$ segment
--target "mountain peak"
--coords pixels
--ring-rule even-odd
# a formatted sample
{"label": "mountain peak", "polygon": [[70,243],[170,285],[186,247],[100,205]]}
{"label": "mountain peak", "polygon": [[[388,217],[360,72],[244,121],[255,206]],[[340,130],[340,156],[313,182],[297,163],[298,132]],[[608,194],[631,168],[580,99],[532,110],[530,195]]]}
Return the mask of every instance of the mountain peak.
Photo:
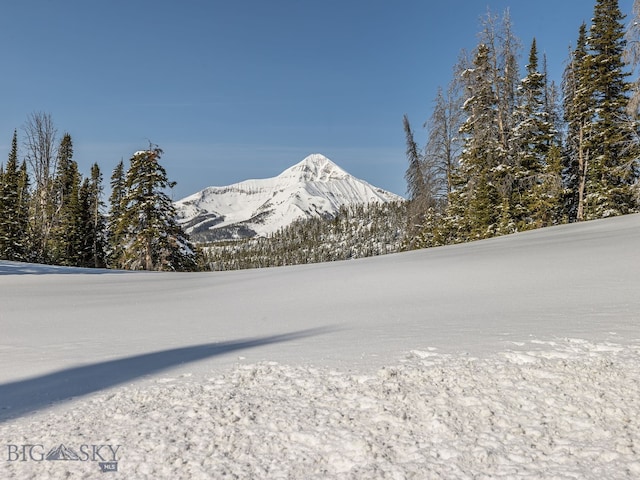
{"label": "mountain peak", "polygon": [[304,182],[316,181],[325,182],[332,180],[343,179],[350,177],[350,175],[329,159],[323,155],[315,153],[308,156],[297,164],[287,169],[277,177],[281,179],[295,179]]}
{"label": "mountain peak", "polygon": [[185,230],[197,241],[224,240],[268,235],[299,219],[315,217],[334,217],[342,206],[401,200],[401,197],[373,186],[351,175],[321,154],[312,154],[273,178],[248,180],[224,187],[210,187],[177,202],[178,217]]}

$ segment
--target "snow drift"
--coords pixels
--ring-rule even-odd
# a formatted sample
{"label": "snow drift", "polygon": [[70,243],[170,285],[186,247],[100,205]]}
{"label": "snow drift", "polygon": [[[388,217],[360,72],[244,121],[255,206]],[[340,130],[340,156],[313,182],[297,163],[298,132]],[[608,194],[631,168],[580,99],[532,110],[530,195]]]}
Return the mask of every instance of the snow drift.
{"label": "snow drift", "polygon": [[68,269],[33,276],[39,266],[1,263],[0,288],[0,446],[7,447],[0,461],[2,478],[95,478],[101,460],[15,461],[19,446],[40,444],[44,453],[61,445],[80,453],[80,446],[117,446],[117,478],[606,478],[632,478],[640,475],[640,295],[640,215],[633,215],[530,232],[473,243],[339,263],[207,274],[109,273],[94,274]]}

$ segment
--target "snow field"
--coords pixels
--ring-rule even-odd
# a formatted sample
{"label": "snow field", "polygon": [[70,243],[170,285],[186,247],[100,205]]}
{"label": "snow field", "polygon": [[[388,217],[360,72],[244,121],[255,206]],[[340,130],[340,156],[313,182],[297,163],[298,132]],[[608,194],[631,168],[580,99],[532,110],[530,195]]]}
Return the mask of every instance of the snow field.
{"label": "snow field", "polygon": [[[397,479],[546,478],[569,479],[622,479],[640,476],[640,344],[621,345],[568,339],[547,342],[536,341],[482,358],[414,350],[399,363],[368,375],[323,367],[291,366],[270,362],[241,366],[211,375],[186,375],[156,378],[153,384],[112,389],[65,407],[0,425],[0,437],[16,443],[78,444],[88,440],[122,445],[117,473],[103,474],[109,478],[161,478],[184,479],[232,478],[273,479]],[[90,462],[15,462],[0,464],[2,479],[95,478],[97,470]]]}
{"label": "snow field", "polygon": [[[111,273],[0,262],[0,479],[221,479],[407,479],[640,479],[640,249],[640,214],[556,227],[466,244],[346,262],[213,274]],[[117,472],[100,473],[100,457],[85,462],[66,459],[36,461],[48,452],[83,453],[89,445],[118,447]],[[26,457],[30,445],[39,445],[35,460]]]}

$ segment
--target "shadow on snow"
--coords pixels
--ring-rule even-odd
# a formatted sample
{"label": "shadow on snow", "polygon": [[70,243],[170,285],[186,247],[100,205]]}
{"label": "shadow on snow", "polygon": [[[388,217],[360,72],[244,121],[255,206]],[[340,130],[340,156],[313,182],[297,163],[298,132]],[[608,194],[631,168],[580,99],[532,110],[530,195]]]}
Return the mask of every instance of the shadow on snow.
{"label": "shadow on snow", "polygon": [[1,260],[0,263],[0,275],[33,275],[56,274],[95,274],[122,273],[130,273],[130,271],[126,272],[120,270],[116,270],[93,268],[88,268],[61,266],[27,263]]}
{"label": "shadow on snow", "polygon": [[131,381],[137,378],[156,373],[183,364],[197,361],[240,350],[289,341],[326,333],[328,329],[318,328],[271,336],[243,339],[235,341],[205,344],[166,350],[97,363],[63,370],[23,380],[0,384],[0,422],[21,417],[60,402],[66,401]]}

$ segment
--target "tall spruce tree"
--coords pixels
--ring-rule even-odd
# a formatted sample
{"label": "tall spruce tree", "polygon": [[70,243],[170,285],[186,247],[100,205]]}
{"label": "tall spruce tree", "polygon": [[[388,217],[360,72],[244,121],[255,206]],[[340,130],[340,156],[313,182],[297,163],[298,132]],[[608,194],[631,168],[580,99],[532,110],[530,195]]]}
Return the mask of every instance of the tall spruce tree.
{"label": "tall spruce tree", "polygon": [[584,220],[584,209],[586,193],[586,185],[587,171],[591,154],[591,123],[595,111],[589,67],[589,56],[587,48],[587,27],[584,22],[580,27],[575,49],[570,52],[569,60],[563,75],[563,114],[566,125],[565,151],[563,157],[563,179],[565,194],[564,211],[570,221],[579,220]]}
{"label": "tall spruce tree", "polygon": [[79,191],[79,201],[81,208],[81,242],[79,262],[80,266],[95,268],[102,268],[106,266],[105,252],[106,246],[106,222],[102,210],[104,205],[101,199],[102,191],[102,176],[98,164],[96,163],[92,165],[90,177],[84,179]]}
{"label": "tall spruce tree", "polygon": [[460,130],[464,137],[464,149],[454,176],[454,185],[450,195],[447,212],[449,219],[449,243],[489,237],[495,234],[501,210],[501,198],[496,182],[496,173],[500,174],[501,168],[505,160],[505,152],[501,144],[501,136],[498,118],[498,98],[493,84],[492,61],[493,52],[486,44],[480,44],[477,48],[473,66],[464,72],[463,78],[466,89],[466,101],[463,108],[468,117]]}
{"label": "tall spruce tree", "polygon": [[25,169],[18,166],[17,132],[14,131],[11,150],[4,172],[0,176],[0,259],[23,261],[28,260],[28,182]]}
{"label": "tall spruce tree", "polygon": [[536,210],[538,218],[544,226],[566,223],[568,218],[564,211],[565,192],[563,188],[563,134],[565,126],[563,122],[561,110],[561,94],[555,82],[549,80],[546,54],[543,58],[543,73],[545,80],[544,111],[551,130],[550,144],[540,186],[540,196]]}
{"label": "tall spruce tree", "polygon": [[592,94],[595,109],[590,129],[590,166],[586,169],[584,219],[605,217],[623,214],[635,211],[636,204],[632,189],[638,175],[638,150],[636,140],[636,126],[627,111],[631,86],[627,79],[629,73],[623,58],[625,50],[624,16],[621,12],[617,0],[597,0],[594,11],[593,21],[588,40],[590,55],[586,58],[591,82],[589,90]]}
{"label": "tall spruce tree", "polygon": [[118,268],[122,257],[122,233],[119,229],[125,195],[125,172],[123,159],[116,166],[113,171],[110,180],[111,193],[109,199],[109,205],[110,205],[107,222],[107,253],[106,257],[108,266],[114,268]]}
{"label": "tall spruce tree", "polygon": [[116,228],[116,235],[119,239],[122,250],[117,261],[118,267],[137,270],[163,270],[188,271],[197,269],[195,248],[176,220],[176,209],[164,189],[172,187],[174,183],[169,181],[166,170],[158,163],[163,151],[156,146],[151,145],[148,150],[136,152],[130,160],[130,166],[125,177],[123,197]]}
{"label": "tall spruce tree", "polygon": [[64,265],[77,266],[81,264],[83,235],[83,209],[79,199],[81,180],[77,162],[73,158],[73,144],[70,134],[66,133],[61,140],[57,157],[57,171],[53,181],[51,200],[48,208],[52,210],[50,216],[52,224],[51,235],[47,244],[48,257],[54,263]]}
{"label": "tall spruce tree", "polygon": [[527,73],[518,90],[519,104],[515,112],[515,124],[512,136],[512,150],[515,156],[515,162],[512,167],[513,177],[512,195],[509,203],[513,211],[512,216],[518,231],[545,226],[547,222],[547,204],[541,200],[550,192],[546,192],[548,185],[546,181],[548,159],[554,136],[554,131],[546,104],[546,78],[539,68],[536,40],[534,39],[531,46],[528,63],[526,67]]}
{"label": "tall spruce tree", "polygon": [[412,249],[418,247],[415,243],[419,233],[423,227],[425,217],[429,208],[431,207],[432,195],[430,190],[429,179],[425,173],[425,166],[422,154],[414,138],[414,134],[411,128],[407,115],[403,116],[403,127],[405,132],[406,144],[406,151],[407,159],[409,164],[405,174],[405,178],[407,183],[408,203],[408,217],[407,228],[408,248]]}

